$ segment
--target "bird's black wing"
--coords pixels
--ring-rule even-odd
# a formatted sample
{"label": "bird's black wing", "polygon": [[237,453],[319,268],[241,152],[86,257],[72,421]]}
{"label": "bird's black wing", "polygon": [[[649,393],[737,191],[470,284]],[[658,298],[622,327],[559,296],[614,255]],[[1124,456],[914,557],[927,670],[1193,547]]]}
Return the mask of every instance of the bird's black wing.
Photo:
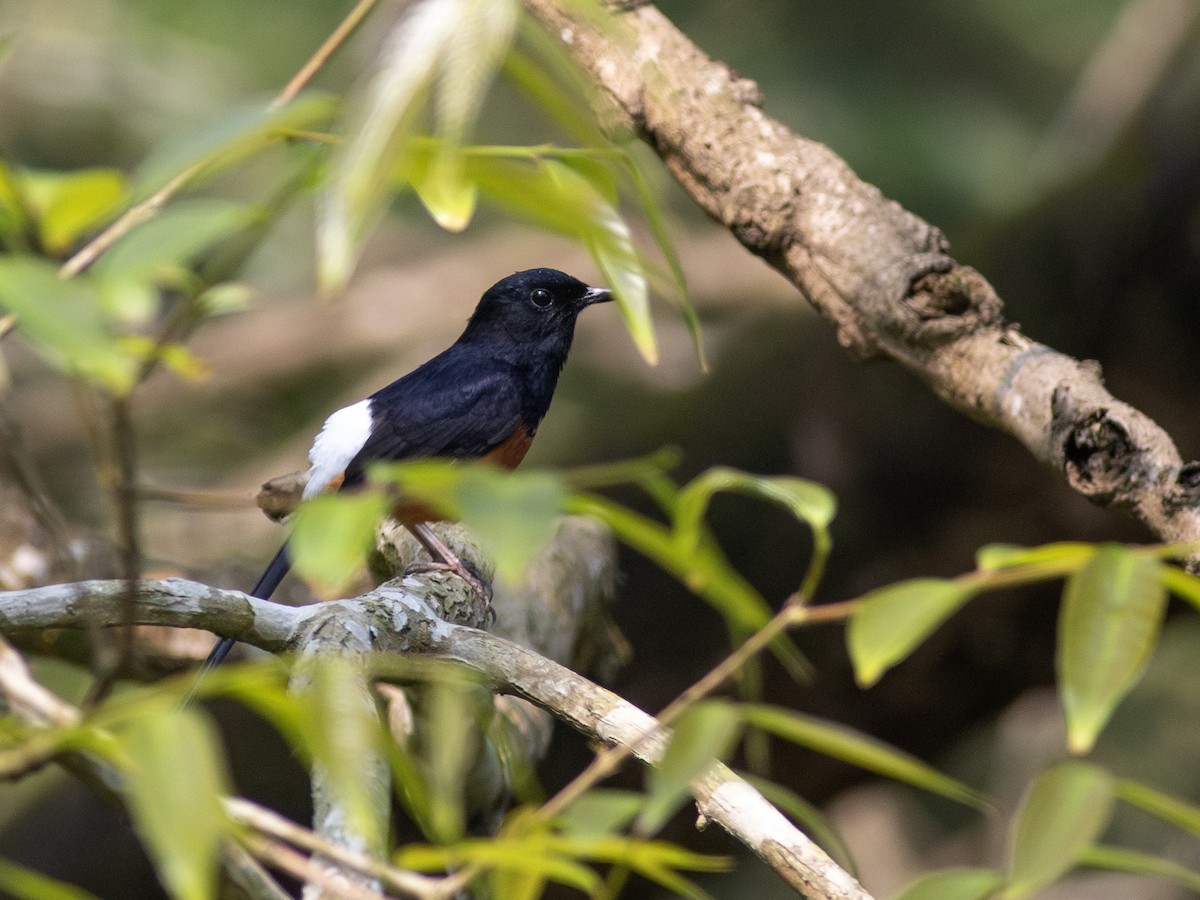
{"label": "bird's black wing", "polygon": [[510,437],[524,422],[519,378],[511,367],[496,361],[477,361],[444,354],[371,396],[373,423],[371,435],[345,469],[344,487],[361,483],[368,463],[433,457],[480,458]]}

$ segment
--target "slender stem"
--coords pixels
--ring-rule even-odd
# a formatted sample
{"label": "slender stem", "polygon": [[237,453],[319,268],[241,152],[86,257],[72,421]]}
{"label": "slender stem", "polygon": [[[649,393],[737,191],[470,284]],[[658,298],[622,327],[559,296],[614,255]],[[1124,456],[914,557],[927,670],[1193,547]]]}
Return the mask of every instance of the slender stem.
{"label": "slender stem", "polygon": [[115,651],[112,659],[106,661],[97,679],[89,689],[83,705],[89,709],[103,699],[111,690],[119,674],[126,666],[134,649],[133,638],[137,608],[136,603],[141,575],[142,555],[139,533],[139,508],[136,484],[137,456],[130,397],[119,397],[112,401],[111,412],[115,474],[111,490],[117,521],[119,561],[125,588],[121,603],[121,623],[117,633]]}
{"label": "slender stem", "polygon": [[[127,210],[96,237],[63,264],[58,272],[63,279],[75,277],[90,266],[119,240],[135,228],[156,216],[169,200],[201,172],[206,167],[203,161],[188,167],[177,174],[154,194]],[[293,99],[344,42],[376,4],[378,0],[361,0],[297,72],[270,104],[270,109],[277,109]]]}
{"label": "slender stem", "polygon": [[278,108],[291,101],[363,21],[376,4],[378,0],[360,0],[310,58],[296,73],[272,103],[270,108]]}
{"label": "slender stem", "polygon": [[326,840],[313,832],[268,809],[241,798],[227,798],[224,802],[226,810],[234,820],[273,838],[285,841],[306,850],[319,853],[347,867],[352,868],[376,878],[392,889],[416,896],[430,896],[442,888],[442,880],[396,869],[365,854]]}
{"label": "slender stem", "polygon": [[312,859],[280,842],[253,833],[242,838],[241,843],[253,855],[269,866],[286,873],[308,884],[316,885],[330,892],[330,895],[345,900],[388,900],[383,894],[349,882],[343,877],[316,863]]}

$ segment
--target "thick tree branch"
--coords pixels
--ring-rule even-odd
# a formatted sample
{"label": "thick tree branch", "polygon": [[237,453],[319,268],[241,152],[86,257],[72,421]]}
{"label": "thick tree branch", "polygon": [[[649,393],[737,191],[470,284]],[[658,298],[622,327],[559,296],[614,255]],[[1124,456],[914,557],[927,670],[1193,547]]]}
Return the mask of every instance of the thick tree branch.
{"label": "thick tree branch", "polygon": [[[761,111],[758,87],[705,55],[652,6],[609,1],[615,22],[603,22],[560,0],[526,0],[526,7],[555,33],[608,99],[622,123],[652,146],[695,201],[753,252],[784,274],[836,328],[841,344],[862,356],[892,358],[920,377],[950,406],[1021,441],[1039,461],[1057,471],[1073,488],[1097,504],[1125,509],[1166,542],[1200,538],[1200,463],[1184,463],[1169,436],[1150,418],[1106,392],[1096,363],[1076,360],[1027,338],[1002,317],[1002,303],[984,277],[950,258],[943,234],[859,179],[829,148],[796,135]],[[1189,567],[1200,570],[1200,557],[1192,556]]]}

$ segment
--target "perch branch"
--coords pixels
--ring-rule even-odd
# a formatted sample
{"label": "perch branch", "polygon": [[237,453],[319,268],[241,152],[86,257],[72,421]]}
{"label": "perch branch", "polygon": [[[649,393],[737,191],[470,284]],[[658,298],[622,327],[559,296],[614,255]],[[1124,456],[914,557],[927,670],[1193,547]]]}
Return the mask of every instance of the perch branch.
{"label": "perch branch", "polygon": [[[135,622],[208,627],[271,650],[294,649],[296,642],[336,622],[338,633],[369,636],[379,670],[386,672],[388,660],[411,655],[463,664],[476,671],[492,689],[522,697],[552,712],[585,734],[610,745],[628,744],[640,758],[653,765],[661,758],[670,736],[651,716],[558,663],[500,637],[442,620],[422,595],[411,589],[419,583],[412,579],[390,582],[361,597],[296,609],[230,592],[176,579],[142,582],[133,600]],[[814,898],[866,900],[868,896],[854,880],[750,786],[716,761],[693,781],[692,788],[702,820],[716,822],[772,866],[795,888]],[[119,581],[98,581],[0,594],[0,630],[83,626],[79,603],[91,593],[97,600],[88,607],[91,619],[101,625],[119,625],[123,612],[117,600],[125,586]],[[222,626],[198,598],[207,598],[237,620],[236,627]]]}

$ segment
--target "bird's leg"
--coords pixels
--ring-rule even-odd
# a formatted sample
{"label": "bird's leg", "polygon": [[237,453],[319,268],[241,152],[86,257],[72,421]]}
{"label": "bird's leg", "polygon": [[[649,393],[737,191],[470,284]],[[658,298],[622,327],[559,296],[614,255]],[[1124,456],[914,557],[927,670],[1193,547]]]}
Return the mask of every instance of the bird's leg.
{"label": "bird's leg", "polygon": [[492,607],[492,591],[470,564],[459,558],[426,522],[418,522],[407,525],[408,529],[433,558],[435,562],[427,563],[412,563],[405,569],[406,573],[428,571],[451,571],[466,582],[483,600],[485,608],[485,624],[491,624],[496,617]]}

